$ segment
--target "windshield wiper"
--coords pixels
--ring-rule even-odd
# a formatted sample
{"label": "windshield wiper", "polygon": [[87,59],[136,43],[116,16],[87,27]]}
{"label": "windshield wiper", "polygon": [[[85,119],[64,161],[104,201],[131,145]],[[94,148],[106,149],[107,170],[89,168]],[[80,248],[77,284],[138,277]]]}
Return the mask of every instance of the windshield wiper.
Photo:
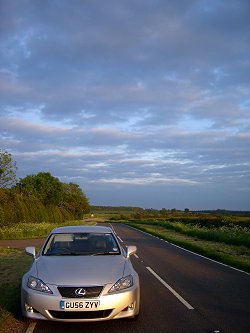
{"label": "windshield wiper", "polygon": [[99,252],[91,254],[92,256],[107,255],[116,255],[120,253],[117,252]]}
{"label": "windshield wiper", "polygon": [[121,253],[117,252],[101,252],[91,253],[73,252],[66,252],[62,253],[58,252],[59,253],[49,253],[44,255],[49,256],[92,256],[109,255],[118,255]]}
{"label": "windshield wiper", "polygon": [[87,255],[83,253],[71,252],[66,252],[64,253],[57,253],[47,254],[45,255],[52,256],[72,256]]}

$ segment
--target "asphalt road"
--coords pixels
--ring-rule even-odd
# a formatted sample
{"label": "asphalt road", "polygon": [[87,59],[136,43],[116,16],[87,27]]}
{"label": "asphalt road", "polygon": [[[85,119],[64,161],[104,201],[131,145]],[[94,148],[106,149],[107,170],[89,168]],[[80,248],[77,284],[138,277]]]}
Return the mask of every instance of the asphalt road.
{"label": "asphalt road", "polygon": [[250,275],[219,264],[196,255],[175,246],[159,239],[121,224],[113,224],[114,229],[125,245],[136,245],[138,249],[136,256],[132,258],[132,262],[140,277],[141,287],[141,310],[139,319],[135,322],[124,320],[117,320],[95,323],[59,323],[43,321],[38,321],[32,333],[52,333],[104,332],[135,332],[145,333],[150,332],[161,333],[191,333],[210,332],[233,333],[250,333]]}

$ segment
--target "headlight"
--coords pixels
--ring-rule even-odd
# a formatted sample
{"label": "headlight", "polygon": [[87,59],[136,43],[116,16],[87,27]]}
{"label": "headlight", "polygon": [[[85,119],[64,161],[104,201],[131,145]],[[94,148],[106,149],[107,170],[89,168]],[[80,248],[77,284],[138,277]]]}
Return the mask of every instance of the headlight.
{"label": "headlight", "polygon": [[32,276],[31,275],[28,279],[27,286],[32,289],[38,291],[52,294],[52,292],[50,288],[41,280]]}
{"label": "headlight", "polygon": [[133,287],[133,279],[132,275],[130,275],[120,279],[110,288],[109,293],[120,291],[131,287],[132,285]]}

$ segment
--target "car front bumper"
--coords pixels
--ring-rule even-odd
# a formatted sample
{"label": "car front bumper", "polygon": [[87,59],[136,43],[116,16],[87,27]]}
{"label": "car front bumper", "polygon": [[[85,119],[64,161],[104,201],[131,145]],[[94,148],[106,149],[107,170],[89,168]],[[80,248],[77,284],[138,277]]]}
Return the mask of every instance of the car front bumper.
{"label": "car front bumper", "polygon": [[[100,297],[92,299],[84,299],[84,301],[93,301],[91,302],[99,301],[100,303],[98,310],[90,309],[85,309],[81,311],[77,310],[73,311],[65,311],[60,308],[60,302],[64,299],[59,293],[56,287],[50,286],[54,294],[47,294],[33,290],[24,285],[22,287],[22,293],[21,297],[22,301],[22,312],[25,317],[37,320],[47,320],[69,322],[80,322],[99,321],[132,317],[137,316],[139,312],[140,294],[139,282],[137,281],[131,288],[118,292],[110,294],[107,293],[112,285],[106,285]],[[80,299],[67,299],[67,301],[75,301]]]}

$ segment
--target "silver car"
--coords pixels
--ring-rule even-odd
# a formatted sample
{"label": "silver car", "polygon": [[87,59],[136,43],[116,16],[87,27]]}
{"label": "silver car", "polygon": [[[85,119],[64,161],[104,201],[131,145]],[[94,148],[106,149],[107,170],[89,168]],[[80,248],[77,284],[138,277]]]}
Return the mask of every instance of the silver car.
{"label": "silver car", "polygon": [[140,299],[140,293],[139,278],[130,261],[130,256],[136,252],[136,246],[129,246],[125,249],[121,246],[117,237],[111,228],[98,226],[71,226],[53,229],[37,255],[34,247],[27,247],[25,252],[35,257],[30,269],[22,278],[21,303],[23,316],[33,319],[74,322],[85,321],[98,321],[123,318],[137,318],[139,313]]}

